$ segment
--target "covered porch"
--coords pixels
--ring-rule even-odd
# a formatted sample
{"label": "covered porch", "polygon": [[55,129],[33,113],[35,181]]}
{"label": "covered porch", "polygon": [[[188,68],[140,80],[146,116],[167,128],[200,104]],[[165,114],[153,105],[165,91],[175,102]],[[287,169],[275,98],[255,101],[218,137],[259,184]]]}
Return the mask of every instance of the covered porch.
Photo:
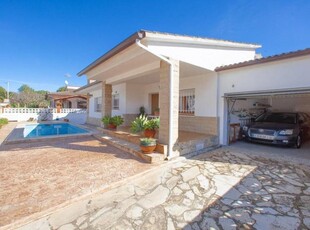
{"label": "covered porch", "polygon": [[140,107],[144,107],[146,114],[153,116],[159,111],[160,121],[160,125],[157,138],[160,144],[167,146],[167,157],[170,158],[196,151],[196,152],[218,144],[218,121],[216,111],[216,74],[212,71],[189,63],[158,55],[139,42],[131,46],[89,71],[88,76],[90,80],[102,81],[102,116],[109,115],[120,115],[124,117],[124,127],[120,127],[116,134],[122,133],[125,136],[131,136],[128,128],[133,120],[138,116]]}

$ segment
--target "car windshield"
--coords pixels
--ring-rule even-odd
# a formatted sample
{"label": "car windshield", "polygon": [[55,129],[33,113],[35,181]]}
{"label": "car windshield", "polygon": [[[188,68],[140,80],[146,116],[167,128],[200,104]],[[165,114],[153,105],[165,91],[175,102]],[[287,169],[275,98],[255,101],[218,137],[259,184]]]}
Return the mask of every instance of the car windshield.
{"label": "car windshield", "polygon": [[258,122],[268,122],[279,123],[292,124],[296,124],[297,120],[297,115],[293,113],[265,113],[258,117],[255,121]]}

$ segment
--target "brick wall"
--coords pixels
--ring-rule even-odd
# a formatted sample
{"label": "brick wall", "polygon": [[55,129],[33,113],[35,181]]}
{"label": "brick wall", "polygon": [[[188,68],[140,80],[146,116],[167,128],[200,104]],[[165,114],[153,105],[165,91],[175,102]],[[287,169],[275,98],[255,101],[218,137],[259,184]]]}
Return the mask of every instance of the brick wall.
{"label": "brick wall", "polygon": [[103,81],[102,86],[102,117],[107,116],[105,115],[111,116],[112,110],[112,85],[108,84],[105,84]]}
{"label": "brick wall", "polygon": [[122,117],[124,118],[124,122],[122,126],[131,126],[131,122],[135,120],[135,118],[139,115],[137,114],[123,114]]}
{"label": "brick wall", "polygon": [[218,135],[218,118],[216,117],[211,117],[193,116],[179,116],[179,129],[183,131],[195,132],[199,133],[215,135]]}

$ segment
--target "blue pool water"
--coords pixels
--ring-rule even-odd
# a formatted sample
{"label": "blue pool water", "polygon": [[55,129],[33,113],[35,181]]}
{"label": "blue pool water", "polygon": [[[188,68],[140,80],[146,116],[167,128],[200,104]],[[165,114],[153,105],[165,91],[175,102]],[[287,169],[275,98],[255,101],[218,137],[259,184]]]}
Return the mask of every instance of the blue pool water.
{"label": "blue pool water", "polygon": [[67,135],[89,133],[88,131],[78,127],[72,125],[67,123],[59,123],[55,124],[39,124],[27,125],[25,126],[23,134],[24,138],[31,138],[49,136]]}

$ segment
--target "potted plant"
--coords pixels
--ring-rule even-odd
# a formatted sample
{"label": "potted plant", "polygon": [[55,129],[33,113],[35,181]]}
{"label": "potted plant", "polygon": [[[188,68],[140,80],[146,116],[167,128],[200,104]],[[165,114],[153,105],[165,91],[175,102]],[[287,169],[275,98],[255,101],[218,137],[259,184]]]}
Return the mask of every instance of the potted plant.
{"label": "potted plant", "polygon": [[149,153],[151,153],[155,150],[156,146],[156,139],[150,138],[141,138],[140,141],[140,147],[142,152],[147,154]]}
{"label": "potted plant", "polygon": [[147,120],[147,121],[144,126],[144,136],[148,138],[154,138],[156,134],[156,130],[159,128],[159,124],[160,122],[159,118],[153,118],[155,119]]}
{"label": "potted plant", "polygon": [[144,130],[145,129],[145,125],[148,121],[147,116],[143,115],[141,115],[137,117],[136,118],[131,124],[131,131],[134,133],[138,133]]}
{"label": "potted plant", "polygon": [[123,124],[124,120],[121,116],[114,116],[112,117],[107,115],[102,118],[102,121],[107,128],[110,129],[115,129],[122,124]]}

